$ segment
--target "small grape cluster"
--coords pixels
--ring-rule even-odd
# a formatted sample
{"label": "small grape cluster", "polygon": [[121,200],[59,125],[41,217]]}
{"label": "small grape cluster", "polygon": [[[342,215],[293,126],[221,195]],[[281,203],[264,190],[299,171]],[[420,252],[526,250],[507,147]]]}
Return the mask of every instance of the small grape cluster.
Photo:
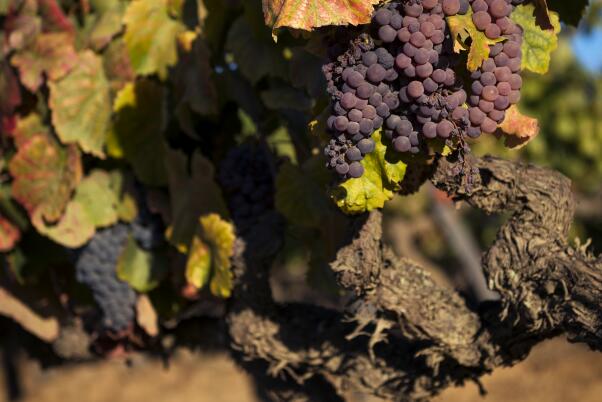
{"label": "small grape cluster", "polygon": [[[405,0],[388,4],[374,12],[370,32],[357,35],[345,52],[337,52],[323,68],[332,102],[332,112],[327,121],[327,128],[332,137],[324,150],[328,167],[336,171],[341,179],[361,177],[364,169],[360,161],[376,147],[371,133],[382,127],[382,133],[397,152],[415,154],[425,150],[428,138],[458,139],[464,148],[464,133],[475,138],[483,132],[491,133],[504,118],[506,109],[520,98],[520,47],[522,30],[510,20],[509,15],[516,0]],[[473,81],[469,93],[464,88],[464,80],[454,72],[462,59],[453,51],[453,41],[444,18],[468,12],[472,8],[476,27],[494,40],[504,35],[506,40],[491,47],[491,57],[470,77]]]}
{"label": "small grape cluster", "polygon": [[116,272],[116,265],[129,234],[129,229],[127,225],[120,223],[105,229],[99,230],[94,236],[91,241],[78,252],[78,257],[75,265],[76,279],[90,288],[94,299],[102,311],[103,316],[102,327],[117,333],[126,330],[134,320],[135,312],[136,293],[127,283],[118,279]]}
{"label": "small grape cluster", "polygon": [[220,166],[218,179],[228,202],[229,211],[236,226],[238,234],[243,235],[250,229],[264,213],[274,208],[274,199],[275,189],[274,176],[275,168],[272,163],[271,153],[263,143],[252,143],[248,142],[234,148],[229,151]]}
{"label": "small grape cluster", "polygon": [[510,106],[519,102],[522,79],[520,75],[522,56],[521,48],[522,38],[522,29],[509,18],[513,5],[511,0],[472,0],[471,5],[474,12],[472,18],[475,26],[491,39],[498,39],[502,34],[508,39],[490,46],[490,55],[477,70],[472,73],[471,95],[469,99],[469,119],[471,124],[466,133],[472,137],[479,136],[481,132],[493,133],[497,127],[505,118],[505,112]]}

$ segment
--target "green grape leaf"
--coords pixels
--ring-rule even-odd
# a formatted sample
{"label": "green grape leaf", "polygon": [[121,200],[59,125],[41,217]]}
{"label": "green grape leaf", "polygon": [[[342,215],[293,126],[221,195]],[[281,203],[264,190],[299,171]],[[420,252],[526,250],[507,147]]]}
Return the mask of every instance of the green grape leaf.
{"label": "green grape leaf", "polygon": [[260,96],[267,108],[274,110],[286,109],[290,110],[307,111],[312,107],[312,101],[302,90],[294,88],[290,86],[280,85],[261,92]]}
{"label": "green grape leaf", "polygon": [[332,206],[327,194],[328,185],[331,179],[330,172],[324,168],[324,160],[320,157],[313,157],[304,163],[302,167],[287,163],[280,167],[276,180],[276,187],[275,202],[276,208],[288,221],[300,226],[309,227],[320,227]]}
{"label": "green grape leaf", "polygon": [[128,50],[133,70],[139,75],[147,75],[156,74],[162,79],[166,78],[168,67],[173,66],[177,60],[177,35],[186,29],[183,24],[169,16],[168,4],[167,0],[134,0],[129,4],[123,20],[126,26],[124,39]]}
{"label": "green grape leaf", "polygon": [[224,220],[217,214],[209,214],[200,217],[197,231],[193,239],[189,253],[189,258],[186,269],[186,278],[189,284],[199,288],[209,281],[211,293],[218,297],[227,298],[231,295],[232,285],[231,259],[235,237],[234,228],[232,224]]}
{"label": "green grape leaf", "polygon": [[212,68],[209,62],[210,56],[210,51],[204,39],[192,31],[188,31],[180,36],[181,52],[179,60],[171,75],[172,80],[174,84],[174,98],[178,101],[177,114],[183,113],[182,109],[191,110],[201,115],[212,115],[217,113],[218,109],[218,95],[214,83]]}
{"label": "green grape leaf", "polygon": [[447,17],[447,21],[454,43],[454,51],[457,53],[468,50],[467,69],[472,72],[479,68],[482,64],[489,56],[490,50],[489,46],[504,40],[504,38],[490,39],[482,32],[477,29],[472,19],[473,12],[470,8],[467,13],[463,15],[458,15]]}
{"label": "green grape leaf", "polygon": [[286,63],[281,52],[271,41],[269,37],[257,37],[256,33],[244,15],[238,18],[231,26],[226,39],[226,49],[232,53],[235,61],[239,67],[242,74],[254,84],[262,78],[269,75],[277,77],[286,78],[288,74]]}
{"label": "green grape leaf", "polygon": [[93,170],[87,177],[82,180],[76,190],[74,201],[82,204],[84,211],[92,224],[96,227],[105,227],[116,223],[118,219],[117,208],[119,201],[111,186],[111,177],[107,172],[100,170]]}
{"label": "green grape leaf", "polygon": [[301,1],[293,0],[262,0],[265,23],[274,29],[285,27],[299,29],[309,31],[319,27],[333,25],[355,25],[366,24],[370,22],[373,11],[373,6],[379,2],[379,0],[305,0]]}
{"label": "green grape leaf", "polygon": [[297,88],[305,88],[310,96],[317,98],[324,94],[326,86],[326,81],[323,73],[321,67],[324,63],[324,59],[311,53],[306,48],[297,47],[292,50],[292,56],[289,65],[289,77],[291,84]]}
{"label": "green grape leaf", "polygon": [[4,217],[5,216],[0,215],[0,252],[4,253],[9,251],[13,249],[18,241],[20,240],[21,236],[20,230],[14,224]]}
{"label": "green grape leaf", "polygon": [[126,244],[121,254],[118,259],[116,269],[118,277],[123,281],[128,283],[132,288],[141,293],[146,293],[156,288],[167,272],[167,260],[162,253],[152,253],[139,247],[133,236],[129,236]]}
{"label": "green grape leaf", "polygon": [[100,170],[94,170],[81,181],[76,189],[74,197],[68,203],[64,214],[56,224],[50,224],[38,214],[32,216],[32,223],[41,234],[45,235],[54,241],[68,247],[79,247],[85,244],[94,235],[96,228],[109,226],[117,222],[118,218],[117,209],[118,200],[111,186],[111,177],[107,172]]}
{"label": "green grape leaf", "polygon": [[506,116],[504,120],[500,125],[496,134],[505,136],[505,145],[510,148],[519,148],[525,145],[537,136],[540,130],[538,119],[522,114],[519,110],[517,106],[513,104],[506,112]]}
{"label": "green grape leaf", "polygon": [[589,2],[588,0],[574,0],[570,1],[564,0],[548,0],[549,6],[550,9],[556,11],[559,15],[560,19],[567,24],[577,27],[584,14]]}
{"label": "green grape leaf", "polygon": [[120,33],[122,29],[122,22],[124,11],[124,3],[118,1],[114,6],[100,14],[90,33],[89,42],[93,49],[99,51],[105,48],[111,41],[113,37]]}
{"label": "green grape leaf", "polygon": [[346,214],[357,214],[383,207],[385,202],[391,199],[396,191],[400,189],[400,185],[405,175],[407,164],[391,151],[387,152],[388,147],[381,142],[381,134],[379,130],[372,135],[376,145],[375,150],[370,154],[366,155],[362,161],[365,171],[361,178],[348,179],[333,189],[331,195],[337,206]]}
{"label": "green grape leaf", "polygon": [[52,222],[57,220],[61,217],[73,191],[81,179],[82,169],[79,150],[73,146],[63,147],[47,135],[36,135],[20,145],[17,152],[10,162],[9,170],[14,179],[12,185],[12,195],[28,212],[32,216],[37,215],[42,219]]}
{"label": "green grape leaf", "polygon": [[36,92],[44,81],[44,74],[50,80],[55,81],[61,78],[71,70],[76,64],[78,60],[71,35],[63,32],[51,32],[38,35],[33,45],[17,53],[12,57],[11,62],[19,71],[22,84],[32,92]]}
{"label": "green grape leaf", "polygon": [[511,15],[511,19],[516,23],[522,27],[524,31],[522,47],[522,69],[529,70],[541,74],[545,74],[548,70],[552,52],[557,48],[558,42],[558,34],[561,29],[558,14],[554,12],[549,13],[554,30],[542,30],[536,23],[536,19],[534,15],[534,5],[530,4],[517,6]]}
{"label": "green grape leaf", "polygon": [[131,164],[136,175],[145,184],[158,186],[166,184],[165,153],[165,145],[163,135],[166,117],[164,87],[150,80],[140,80],[133,83],[129,83],[118,93],[113,105],[114,113],[114,122],[108,138],[108,153],[112,156],[118,158],[124,158]]}
{"label": "green grape leaf", "polygon": [[168,231],[168,240],[184,253],[194,235],[198,224],[198,217],[210,213],[217,213],[226,217],[227,209],[221,191],[214,178],[214,168],[210,161],[198,152],[193,154],[190,163],[186,155],[181,152],[170,150],[167,155],[168,184],[171,203],[171,211],[172,221]]}
{"label": "green grape leaf", "polygon": [[59,137],[63,143],[77,143],[84,152],[103,158],[104,154],[103,147],[105,142],[111,111],[108,82],[103,71],[102,60],[91,51],[87,50],[80,54],[76,66],[64,77],[58,81],[49,83],[50,90],[49,105],[52,111],[52,122]]}

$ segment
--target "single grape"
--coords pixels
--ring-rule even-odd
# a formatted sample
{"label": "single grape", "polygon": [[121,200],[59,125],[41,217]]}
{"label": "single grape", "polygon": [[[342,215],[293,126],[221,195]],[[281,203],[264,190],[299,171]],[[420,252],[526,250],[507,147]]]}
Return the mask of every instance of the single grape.
{"label": "single grape", "polygon": [[364,172],[364,168],[360,162],[352,162],[349,166],[348,175],[353,178],[358,178],[362,176]]}

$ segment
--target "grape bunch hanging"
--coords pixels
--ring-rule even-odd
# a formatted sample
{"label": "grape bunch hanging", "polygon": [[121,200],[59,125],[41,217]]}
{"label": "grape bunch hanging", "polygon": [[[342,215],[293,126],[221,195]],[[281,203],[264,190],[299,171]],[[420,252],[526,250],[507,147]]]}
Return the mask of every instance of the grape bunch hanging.
{"label": "grape bunch hanging", "polygon": [[[514,6],[521,4],[523,0],[408,0],[389,4],[374,13],[369,31],[358,34],[342,52],[333,47],[330,62],[322,68],[328,82],[328,92],[331,97],[331,113],[327,120],[327,128],[332,137],[324,150],[328,166],[343,179],[362,177],[364,170],[361,160],[375,149],[374,132],[382,128],[383,136],[390,141],[395,152],[415,154],[428,151],[426,140],[440,138],[449,141],[455,140],[464,147],[466,136],[476,138],[482,133],[493,133],[505,117],[505,110],[519,101],[522,82],[520,74],[522,29],[509,18]],[[490,46],[490,55],[477,70],[471,73],[467,71],[461,55],[453,51],[454,42],[445,17],[470,14],[477,29],[495,44]]]}

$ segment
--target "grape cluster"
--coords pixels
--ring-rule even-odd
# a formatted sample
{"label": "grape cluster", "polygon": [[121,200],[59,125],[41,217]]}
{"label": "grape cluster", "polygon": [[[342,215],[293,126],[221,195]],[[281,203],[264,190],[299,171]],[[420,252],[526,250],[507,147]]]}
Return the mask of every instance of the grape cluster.
{"label": "grape cluster", "polygon": [[484,61],[480,68],[471,74],[471,95],[469,99],[469,114],[470,126],[467,130],[467,134],[472,137],[479,136],[481,132],[493,133],[505,117],[505,112],[512,104],[517,104],[520,99],[520,90],[522,86],[522,79],[520,75],[521,63],[521,57],[522,29],[509,18],[513,5],[511,0],[474,0],[470,3],[474,13],[472,17],[476,27],[481,30],[491,39],[498,39],[502,35],[508,39],[490,46],[490,54],[488,59]]}
{"label": "grape cluster", "polygon": [[[345,52],[336,52],[323,68],[331,98],[331,114],[327,120],[327,128],[332,137],[324,150],[328,166],[339,174],[341,179],[360,177],[363,173],[362,159],[375,148],[372,132],[382,127],[382,133],[397,152],[415,154],[424,150],[428,139],[441,138],[447,140],[458,139],[464,147],[464,133],[476,138],[482,132],[492,133],[505,116],[505,110],[520,98],[520,49],[522,30],[510,20],[509,15],[516,0],[406,0],[389,4],[374,12],[370,32],[357,35]],[[446,23],[445,17],[468,13],[472,6],[474,24],[488,37],[501,40],[491,48],[491,57],[483,63],[482,67],[471,75],[472,82],[468,92],[464,87],[464,80],[455,73],[461,60],[453,51],[453,41]]]}
{"label": "grape cluster", "polygon": [[91,289],[94,299],[100,308],[103,316],[102,327],[113,332],[120,332],[127,329],[134,320],[135,312],[136,293],[128,284],[118,279],[116,272],[116,266],[119,256],[123,249],[129,233],[128,226],[124,224],[118,224],[98,231],[89,243],[80,250],[75,265],[76,279]]}
{"label": "grape cluster", "polygon": [[239,234],[243,235],[255,224],[260,216],[274,207],[274,195],[275,191],[274,176],[274,169],[270,152],[264,144],[245,143],[229,151],[220,166],[218,178],[226,197],[231,215]]}

